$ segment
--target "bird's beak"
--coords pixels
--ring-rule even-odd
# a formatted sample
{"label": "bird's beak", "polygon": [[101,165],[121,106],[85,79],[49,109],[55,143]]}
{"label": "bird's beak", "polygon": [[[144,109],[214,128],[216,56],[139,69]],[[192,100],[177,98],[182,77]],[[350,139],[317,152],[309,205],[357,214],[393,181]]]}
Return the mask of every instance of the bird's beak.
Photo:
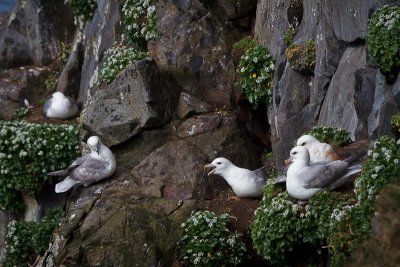
{"label": "bird's beak", "polygon": [[293,158],[291,157],[287,159],[284,161],[284,162],[286,166],[291,165],[289,164],[293,163]]}
{"label": "bird's beak", "polygon": [[216,167],[215,166],[211,164],[208,164],[204,166],[205,171],[206,170],[210,169],[212,170],[208,172],[207,175],[209,176],[215,172],[216,171]]}

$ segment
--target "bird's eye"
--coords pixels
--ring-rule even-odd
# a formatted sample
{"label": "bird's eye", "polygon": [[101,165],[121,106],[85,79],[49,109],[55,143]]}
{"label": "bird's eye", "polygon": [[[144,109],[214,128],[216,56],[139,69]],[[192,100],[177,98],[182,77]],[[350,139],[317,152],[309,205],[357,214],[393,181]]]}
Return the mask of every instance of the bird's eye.
{"label": "bird's eye", "polygon": [[297,154],[297,152],[293,152],[293,154]]}
{"label": "bird's eye", "polygon": [[220,163],[222,162],[217,162],[218,165],[222,164]]}
{"label": "bird's eye", "polygon": [[304,142],[300,145],[303,146],[307,143],[305,142]]}

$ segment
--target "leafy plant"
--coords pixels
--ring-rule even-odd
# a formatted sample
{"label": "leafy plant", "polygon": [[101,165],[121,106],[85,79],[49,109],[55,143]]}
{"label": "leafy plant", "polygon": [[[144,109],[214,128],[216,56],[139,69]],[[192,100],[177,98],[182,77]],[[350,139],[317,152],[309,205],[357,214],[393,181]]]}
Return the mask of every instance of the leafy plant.
{"label": "leafy plant", "polygon": [[147,50],[146,45],[148,40],[154,40],[157,36],[156,21],[156,17],[155,0],[126,0],[122,8],[124,29],[124,33],[122,37],[123,40],[127,40],[133,44],[138,45],[140,49]]}
{"label": "leafy plant", "polygon": [[103,67],[101,71],[99,79],[101,83],[109,83],[114,80],[115,77],[125,68],[129,65],[134,63],[136,61],[145,58],[148,54],[145,52],[139,52],[134,49],[123,46],[117,46],[107,50],[105,53],[105,57],[106,59]]}
{"label": "leafy plant", "polygon": [[300,255],[308,255],[303,261],[311,265],[322,264],[321,253],[327,248],[332,266],[343,266],[354,249],[358,247],[362,241],[370,237],[371,229],[371,219],[374,214],[374,203],[380,191],[387,183],[400,181],[400,152],[399,148],[400,142],[391,137],[383,136],[374,143],[373,149],[368,152],[369,157],[363,165],[363,173],[356,179],[354,192],[343,193],[324,190],[319,192],[304,206],[299,205],[280,187],[275,186],[270,179],[265,187],[263,198],[259,208],[255,211],[255,217],[251,229],[251,235],[257,252],[275,265],[292,265],[288,261],[295,252],[297,262]]}
{"label": "leafy plant", "polygon": [[[288,60],[293,69],[298,72],[307,75],[313,74],[314,72],[316,55],[315,54],[315,42],[310,39],[304,43],[306,44],[292,44],[287,48],[285,53]],[[288,40],[292,37],[286,36]]]}
{"label": "leafy plant", "polygon": [[57,86],[59,76],[59,72],[50,72],[45,81],[44,82],[46,87],[48,91],[55,91]]}
{"label": "leafy plant", "polygon": [[345,129],[323,126],[325,127],[314,127],[309,131],[306,133],[313,136],[321,142],[329,143],[330,144],[336,146],[341,146],[347,144],[352,141],[351,140],[350,135]]}
{"label": "leafy plant", "polygon": [[28,115],[29,115],[31,110],[29,108],[23,107],[21,107],[14,112],[14,113],[17,118],[22,118]]}
{"label": "leafy plant", "polygon": [[391,119],[391,124],[392,128],[396,133],[400,133],[400,113],[393,115]]}
{"label": "leafy plant", "polygon": [[389,6],[385,5],[374,13],[371,17],[368,23],[368,30],[366,38],[366,43],[372,59],[374,60],[381,70],[384,75],[390,80],[394,78],[394,72],[396,68],[400,67],[400,6]]}
{"label": "leafy plant", "polygon": [[248,41],[246,45],[248,46],[241,57],[236,71],[238,78],[237,85],[241,91],[253,106],[255,108],[262,103],[270,104],[272,97],[273,79],[275,62],[268,49],[260,45]]}
{"label": "leafy plant", "polygon": [[24,121],[0,121],[0,208],[5,208],[12,212],[20,212],[23,208],[20,198],[20,192],[25,192],[31,194],[35,193],[43,182],[47,181],[49,178],[46,174],[51,171],[62,169],[68,166],[79,154],[79,127],[76,125],[62,125],[38,124],[28,123]]}
{"label": "leafy plant", "polygon": [[43,255],[47,249],[52,234],[54,230],[58,225],[63,213],[63,209],[53,209],[44,217],[40,223],[30,222],[25,221],[21,222],[11,221],[8,226],[6,238],[5,251],[4,267],[25,267],[35,259],[39,255]]}
{"label": "leafy plant", "polygon": [[184,228],[184,235],[180,242],[182,248],[183,258],[186,263],[196,266],[217,266],[236,265],[240,263],[245,251],[245,246],[236,233],[234,234],[230,232],[227,226],[231,217],[227,214],[223,214],[218,217],[213,212],[205,211],[200,211],[193,214],[186,222],[182,224],[182,228]]}
{"label": "leafy plant", "polygon": [[295,27],[291,25],[290,24],[288,29],[284,35],[284,41],[287,47],[291,46],[293,43],[294,37],[296,33]]}
{"label": "leafy plant", "polygon": [[74,14],[74,24],[82,31],[84,27],[86,22],[90,20],[92,18],[97,7],[97,1],[95,0],[65,0],[66,4],[70,5]]}

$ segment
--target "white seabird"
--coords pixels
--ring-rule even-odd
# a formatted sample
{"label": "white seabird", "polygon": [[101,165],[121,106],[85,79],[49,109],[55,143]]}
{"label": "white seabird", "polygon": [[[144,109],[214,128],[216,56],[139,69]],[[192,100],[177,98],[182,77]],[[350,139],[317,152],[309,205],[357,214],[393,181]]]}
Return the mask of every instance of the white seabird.
{"label": "white seabird", "polygon": [[329,162],[337,160],[339,160],[339,156],[336,153],[334,149],[330,144],[324,143],[321,142],[314,137],[310,135],[302,135],[297,141],[297,146],[305,146],[308,150],[310,154],[310,163],[312,164],[318,162]]}
{"label": "white seabird", "polygon": [[67,97],[61,92],[56,92],[51,95],[53,96],[48,99],[47,99],[43,107],[43,111],[46,116],[50,118],[52,118],[67,119],[75,116],[78,112],[78,107],[76,103],[73,98],[69,97]]}
{"label": "white seabird", "polygon": [[324,188],[334,189],[344,184],[350,176],[361,171],[361,166],[359,165],[350,166],[350,162],[338,160],[329,163],[325,162],[321,162],[310,164],[310,157],[308,149],[303,146],[295,146],[290,152],[290,159],[292,163],[289,167],[287,173],[286,187],[289,194],[293,197],[300,200],[307,200]]}
{"label": "white seabird", "polygon": [[221,157],[212,161],[212,163],[205,165],[204,168],[209,169],[213,169],[207,173],[209,177],[212,174],[216,174],[222,176],[227,182],[231,187],[235,194],[239,197],[246,198],[250,198],[261,197],[263,194],[263,187],[267,179],[267,175],[263,168],[258,169],[253,171],[235,166],[232,162],[225,158]]}
{"label": "white seabird", "polygon": [[90,149],[90,154],[77,158],[67,169],[48,173],[51,176],[68,176],[63,181],[56,184],[55,191],[57,193],[65,192],[71,188],[76,184],[84,184],[85,186],[111,176],[114,172],[116,168],[116,161],[114,156],[110,149],[103,144],[98,136],[92,136],[86,141]]}

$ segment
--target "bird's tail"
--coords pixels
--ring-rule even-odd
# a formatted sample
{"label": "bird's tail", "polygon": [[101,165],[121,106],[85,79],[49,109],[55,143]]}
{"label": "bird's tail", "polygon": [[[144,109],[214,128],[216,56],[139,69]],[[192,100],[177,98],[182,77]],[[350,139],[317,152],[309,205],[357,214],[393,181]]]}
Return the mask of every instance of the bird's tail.
{"label": "bird's tail", "polygon": [[351,156],[352,157],[347,158],[344,160],[342,160],[348,163],[351,164],[357,161],[362,159],[366,154],[367,156],[367,152],[365,151],[361,151],[356,154]]}
{"label": "bird's tail", "polygon": [[68,169],[64,170],[55,171],[47,173],[47,175],[52,176],[66,176],[68,171]]}
{"label": "bird's tail", "polygon": [[69,177],[66,177],[64,180],[56,184],[55,188],[55,192],[58,193],[66,192],[67,191],[75,185],[75,184],[79,182]]}
{"label": "bird's tail", "polygon": [[334,189],[339,187],[344,184],[344,183],[348,181],[349,177],[350,177],[355,174],[361,172],[362,168],[362,166],[360,165],[354,165],[350,167],[349,167],[346,173],[336,181],[330,185],[330,189]]}

